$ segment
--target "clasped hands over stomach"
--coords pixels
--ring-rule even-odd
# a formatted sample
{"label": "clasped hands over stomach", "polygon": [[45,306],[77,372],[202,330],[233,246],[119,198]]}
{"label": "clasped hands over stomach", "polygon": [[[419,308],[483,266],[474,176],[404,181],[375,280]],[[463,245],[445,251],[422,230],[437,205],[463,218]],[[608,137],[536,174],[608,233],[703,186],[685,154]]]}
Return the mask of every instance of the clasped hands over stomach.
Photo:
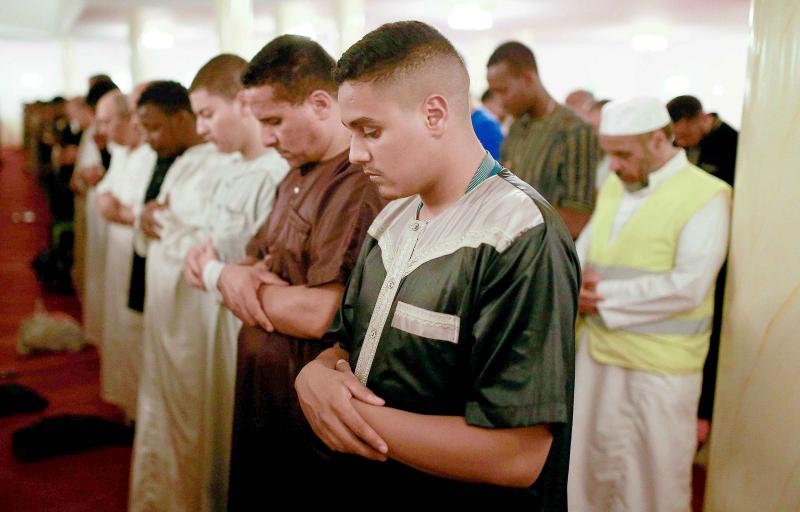
{"label": "clasped hands over stomach", "polygon": [[263,285],[288,286],[288,283],[272,272],[268,270],[263,262],[252,265],[226,264],[220,276],[218,287],[222,294],[225,305],[240,319],[249,326],[259,325],[268,332],[274,331],[274,326],[264,311],[258,296],[259,289]]}

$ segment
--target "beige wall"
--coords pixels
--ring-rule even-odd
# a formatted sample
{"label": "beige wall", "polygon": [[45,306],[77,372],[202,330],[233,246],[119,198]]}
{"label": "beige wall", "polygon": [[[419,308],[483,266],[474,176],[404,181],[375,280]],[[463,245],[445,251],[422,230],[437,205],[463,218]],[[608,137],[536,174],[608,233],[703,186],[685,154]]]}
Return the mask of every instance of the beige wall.
{"label": "beige wall", "polygon": [[705,511],[715,512],[800,511],[800,3],[796,0],[754,0],[746,95],[739,146],[727,297],[726,302]]}

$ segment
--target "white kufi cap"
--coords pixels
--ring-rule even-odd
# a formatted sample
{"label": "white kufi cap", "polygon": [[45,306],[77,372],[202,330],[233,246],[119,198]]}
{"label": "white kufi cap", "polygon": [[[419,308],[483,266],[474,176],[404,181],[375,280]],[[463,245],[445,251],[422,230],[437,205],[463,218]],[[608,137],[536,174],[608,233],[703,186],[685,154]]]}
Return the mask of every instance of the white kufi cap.
{"label": "white kufi cap", "polygon": [[616,136],[639,135],[660,129],[671,123],[671,119],[664,103],[654,97],[640,97],[627,100],[612,101],[603,106],[601,113],[601,121],[599,131],[600,135]]}

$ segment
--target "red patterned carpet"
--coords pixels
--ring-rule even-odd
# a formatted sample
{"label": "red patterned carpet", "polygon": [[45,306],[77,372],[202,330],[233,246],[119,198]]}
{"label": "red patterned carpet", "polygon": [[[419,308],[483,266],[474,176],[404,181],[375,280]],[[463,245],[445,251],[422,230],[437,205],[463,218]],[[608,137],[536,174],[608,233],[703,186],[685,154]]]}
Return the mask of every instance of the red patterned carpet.
{"label": "red patterned carpet", "polygon": [[[130,449],[123,447],[104,448],[80,455],[60,457],[41,462],[26,464],[18,463],[11,451],[11,438],[13,431],[31,424],[41,418],[64,413],[91,414],[117,419],[119,411],[99,399],[99,365],[97,353],[93,347],[74,354],[54,354],[20,357],[16,355],[16,333],[21,320],[33,313],[36,298],[41,297],[49,310],[66,312],[79,319],[80,308],[75,297],[60,297],[43,294],[30,268],[30,262],[36,253],[47,247],[48,219],[44,195],[35,178],[23,172],[22,153],[5,149],[2,154],[3,164],[0,174],[0,313],[0,384],[16,383],[31,387],[51,403],[42,413],[17,415],[0,419],[0,511],[114,512],[126,510]],[[14,212],[32,210],[37,217],[33,223],[14,222]]]}

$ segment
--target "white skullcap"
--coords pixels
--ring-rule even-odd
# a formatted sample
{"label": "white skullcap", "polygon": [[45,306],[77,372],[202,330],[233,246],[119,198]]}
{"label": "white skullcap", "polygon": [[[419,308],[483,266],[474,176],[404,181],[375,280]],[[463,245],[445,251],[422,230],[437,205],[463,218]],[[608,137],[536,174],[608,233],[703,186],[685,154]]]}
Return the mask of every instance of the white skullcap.
{"label": "white skullcap", "polygon": [[665,104],[656,98],[648,97],[639,97],[627,100],[612,101],[603,106],[601,113],[601,121],[599,131],[601,135],[618,136],[636,135],[651,132],[663,128],[672,122]]}

